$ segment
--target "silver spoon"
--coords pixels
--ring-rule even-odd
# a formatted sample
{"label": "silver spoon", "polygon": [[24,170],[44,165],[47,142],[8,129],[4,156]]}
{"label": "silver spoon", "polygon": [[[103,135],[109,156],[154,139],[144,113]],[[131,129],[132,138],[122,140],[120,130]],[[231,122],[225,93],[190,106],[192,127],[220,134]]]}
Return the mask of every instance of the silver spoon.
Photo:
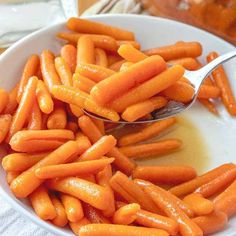
{"label": "silver spoon", "polygon": [[123,124],[136,124],[149,123],[169,118],[174,116],[188,109],[193,105],[197,98],[198,92],[199,94],[200,87],[205,78],[216,68],[220,65],[229,60],[232,58],[236,57],[236,50],[230,52],[220,56],[200,69],[196,71],[191,71],[185,70],[185,72],[184,77],[188,79],[194,87],[195,89],[195,93],[193,97],[192,101],[186,104],[179,102],[173,101],[173,100],[168,102],[168,104],[164,107],[160,109],[156,110],[152,112],[152,119],[144,120],[140,120],[132,122],[121,120],[117,122],[114,122],[104,118],[96,115],[85,110],[84,111],[86,114],[96,119],[102,120],[106,122],[118,123]]}

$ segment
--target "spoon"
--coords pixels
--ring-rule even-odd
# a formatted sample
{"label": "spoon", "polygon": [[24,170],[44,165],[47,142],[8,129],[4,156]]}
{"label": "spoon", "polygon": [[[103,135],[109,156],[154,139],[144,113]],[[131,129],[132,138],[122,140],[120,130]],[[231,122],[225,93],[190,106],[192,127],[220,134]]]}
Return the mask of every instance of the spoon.
{"label": "spoon", "polygon": [[114,122],[105,118],[96,115],[85,110],[84,111],[88,116],[107,122],[117,123],[124,124],[136,124],[149,123],[169,118],[174,116],[188,109],[193,105],[197,98],[197,96],[200,90],[200,87],[205,78],[216,68],[220,65],[229,60],[232,58],[236,57],[236,50],[235,50],[228,53],[222,55],[217,58],[206,65],[200,69],[195,71],[191,71],[185,70],[184,77],[189,80],[195,89],[195,92],[191,102],[187,103],[183,103],[174,101],[173,100],[169,101],[167,105],[164,107],[160,109],[158,109],[152,112],[152,119],[144,120],[139,120],[132,122],[121,120],[117,122]]}

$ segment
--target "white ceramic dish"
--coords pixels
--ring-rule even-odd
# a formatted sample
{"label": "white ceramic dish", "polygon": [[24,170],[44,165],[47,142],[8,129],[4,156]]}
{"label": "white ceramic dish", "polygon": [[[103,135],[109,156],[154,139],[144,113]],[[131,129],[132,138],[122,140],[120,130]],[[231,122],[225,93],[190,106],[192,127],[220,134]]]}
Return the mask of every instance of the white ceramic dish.
{"label": "white ceramic dish", "polygon": [[[100,15],[91,17],[89,19],[110,24],[116,26],[123,27],[135,32],[138,41],[141,42],[143,49],[174,43],[179,40],[194,41],[199,41],[203,44],[204,50],[204,55],[211,51],[216,50],[220,53],[227,52],[235,48],[232,45],[206,32],[190,26],[170,20],[154,17],[131,15]],[[190,110],[186,112],[186,116],[195,123],[198,128],[205,138],[205,142],[209,148],[211,158],[207,169],[215,167],[223,163],[235,161],[236,147],[236,119],[229,116],[221,104],[220,107],[221,118],[217,118],[212,115],[201,106],[196,103]],[[56,32],[65,30],[65,24],[63,23],[46,28],[32,34],[18,42],[3,54],[0,58],[0,87],[10,90],[19,79],[25,61],[30,54],[35,53],[39,53],[46,48],[50,49],[57,54],[60,48],[63,43],[55,38]],[[25,201],[21,201],[15,198],[10,191],[5,179],[5,174],[0,166],[0,193],[6,200],[9,204],[27,218],[57,236],[66,236],[73,235],[69,230],[57,228],[39,219],[33,212],[31,208]],[[225,65],[236,95],[236,67],[235,69],[236,59]],[[230,220],[229,225],[224,231],[217,234],[219,236],[225,235],[230,236],[236,235],[236,218]],[[189,132],[189,139],[191,139],[191,129]]]}

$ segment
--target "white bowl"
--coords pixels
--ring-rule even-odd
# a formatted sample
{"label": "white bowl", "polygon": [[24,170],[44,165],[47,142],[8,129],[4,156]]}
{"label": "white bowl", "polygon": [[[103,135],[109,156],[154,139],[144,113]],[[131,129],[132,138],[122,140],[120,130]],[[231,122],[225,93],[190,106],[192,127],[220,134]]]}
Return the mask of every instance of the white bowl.
{"label": "white bowl", "polygon": [[[138,41],[141,42],[143,49],[164,45],[171,44],[179,40],[193,41],[197,41],[201,42],[204,48],[204,55],[215,50],[221,53],[227,52],[234,49],[234,46],[215,36],[206,32],[188,25],[171,20],[154,17],[134,15],[101,15],[88,17],[89,19],[125,28],[135,32]],[[215,117],[203,108],[199,104],[195,104],[185,115],[194,122],[205,138],[205,142],[209,148],[211,158],[206,170],[227,162],[233,162],[236,154],[236,119],[228,115],[222,105],[218,105],[221,114],[220,118]],[[66,30],[64,22],[38,31],[21,40],[5,52],[0,58],[0,73],[1,77],[0,86],[8,90],[14,86],[20,78],[23,66],[28,56],[33,53],[39,53],[44,49],[49,49],[58,54],[60,48],[63,44],[61,40],[57,40],[55,36],[57,32]],[[24,201],[16,199],[10,191],[5,179],[5,173],[0,166],[0,195],[4,197],[10,204],[14,208],[26,217],[55,235],[60,236],[66,236],[73,235],[70,230],[58,228],[39,219],[34,213],[29,205]],[[236,75],[235,60],[225,64],[225,66],[236,95]],[[228,228],[216,235],[222,235],[235,235],[236,229],[236,218],[230,220]],[[189,132],[189,139],[191,139],[191,129]]]}

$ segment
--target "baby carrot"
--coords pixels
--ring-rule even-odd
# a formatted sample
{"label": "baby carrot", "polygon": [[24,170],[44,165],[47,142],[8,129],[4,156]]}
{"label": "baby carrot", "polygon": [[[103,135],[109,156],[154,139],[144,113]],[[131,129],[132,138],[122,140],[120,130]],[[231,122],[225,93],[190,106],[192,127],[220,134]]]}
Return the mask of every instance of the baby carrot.
{"label": "baby carrot", "polygon": [[122,118],[127,121],[132,122],[148,114],[157,109],[159,109],[163,107],[167,104],[168,101],[163,97],[157,96],[158,97],[154,97],[147,100],[130,106],[126,108],[122,114]]}
{"label": "baby carrot", "polygon": [[120,70],[120,69],[124,62],[125,64],[126,60],[122,60],[115,62],[115,63],[110,65],[109,68],[110,69],[117,72],[122,70]]}
{"label": "baby carrot", "polygon": [[60,78],[61,82],[63,85],[72,86],[72,73],[70,68],[66,61],[61,57],[57,57],[56,59],[55,57],[55,67],[58,74]]}
{"label": "baby carrot", "polygon": [[117,73],[102,81],[95,85],[91,91],[91,95],[94,100],[98,103],[103,105],[111,101],[120,96],[138,84],[144,82],[154,76],[160,73],[166,69],[166,63],[161,57],[157,56],[152,56],[135,64],[130,67],[125,71]]}
{"label": "baby carrot", "polygon": [[135,63],[143,60],[147,58],[148,56],[143,53],[137,49],[135,48],[130,44],[124,44],[120,46],[118,50],[118,53],[121,57],[125,59],[126,61]]}
{"label": "baby carrot", "polygon": [[209,85],[203,85],[205,84],[201,85],[200,90],[198,96],[198,98],[205,99],[213,98],[217,98],[220,97],[220,93],[221,93],[220,89],[218,87]]}
{"label": "baby carrot", "polygon": [[97,160],[87,161],[76,163],[63,164],[46,166],[44,167],[39,167],[39,168],[35,170],[35,175],[40,179],[49,179],[62,177],[79,176],[90,174],[93,174],[98,172],[114,161],[114,158],[108,158],[110,159],[105,159]]}
{"label": "baby carrot", "polygon": [[80,116],[84,115],[84,113],[82,109],[78,106],[71,104],[70,103],[69,107],[72,114],[76,117],[80,117]]}
{"label": "baby carrot", "polygon": [[198,42],[177,42],[176,44],[150,49],[143,52],[149,56],[154,55],[159,55],[164,58],[163,59],[167,61],[180,58],[188,57],[192,57],[194,58],[200,56],[202,53],[202,47],[200,43]]}
{"label": "baby carrot", "polygon": [[56,210],[49,196],[47,189],[42,185],[43,186],[39,186],[34,192],[29,195],[29,199],[34,210],[39,217],[44,220],[50,220],[54,219],[57,215]]}
{"label": "baby carrot", "polygon": [[104,134],[105,136],[105,132],[104,121],[96,119],[97,118],[91,118],[93,122],[97,127],[103,136]]}
{"label": "baby carrot", "polygon": [[186,69],[192,71],[199,69],[201,66],[199,62],[198,63],[197,59],[190,57],[184,57],[186,58],[181,58],[173,60],[170,60],[169,59],[168,64],[175,65],[181,65]]}
{"label": "baby carrot", "polygon": [[203,233],[201,229],[192,221],[190,219],[178,206],[174,200],[170,197],[168,192],[161,188],[152,184],[149,185],[144,187],[144,191],[149,195],[161,210],[169,217],[178,222],[180,231],[181,234],[185,236],[203,235]]}
{"label": "baby carrot", "polygon": [[[182,77],[184,73],[184,69],[182,66],[176,65],[175,65],[166,70],[150,79],[142,84],[132,89],[112,102],[110,103],[109,107],[111,107],[115,110],[119,112],[121,112],[127,107],[136,103],[144,101],[156,95],[166,89],[172,85]],[[138,62],[140,63],[145,61],[146,59],[144,61]],[[128,68],[132,68],[134,66],[132,66]]]}
{"label": "baby carrot", "polygon": [[216,211],[211,214],[204,216],[200,216],[192,219],[202,230],[204,235],[212,234],[220,231],[225,228],[226,225],[228,221],[227,215],[225,213],[218,211]]}
{"label": "baby carrot", "polygon": [[235,168],[235,165],[230,163],[228,163],[220,166],[202,175],[197,177],[194,179],[184,183],[176,186],[170,189],[170,192],[175,195],[178,196],[183,196],[189,194],[193,192],[199,187],[211,181],[216,178],[223,173],[225,173],[225,171]]}
{"label": "baby carrot", "polygon": [[87,78],[88,77],[83,76],[78,73],[75,73],[73,76],[73,85],[74,87],[79,89],[84,92],[89,93],[90,93],[91,89],[97,84],[92,80]]}
{"label": "baby carrot", "polygon": [[182,143],[182,141],[177,139],[166,139],[168,140],[163,140],[151,143],[134,145],[131,145],[123,147],[120,148],[120,151],[128,157],[130,158],[139,159],[149,157],[153,157],[155,156],[169,154],[169,153],[179,149],[181,147]]}
{"label": "baby carrot", "polygon": [[25,88],[27,84],[30,77],[38,75],[37,74],[37,73],[40,63],[39,56],[35,54],[32,54],[28,59],[24,67],[23,71],[19,85],[19,87],[17,93],[17,102],[19,103],[23,94]]}
{"label": "baby carrot", "polygon": [[121,146],[125,146],[137,143],[143,141],[144,141],[158,135],[165,130],[176,123],[176,119],[174,118],[168,118],[168,119],[156,122],[149,125],[143,127],[140,131],[133,133],[128,134],[121,137],[118,141],[118,145]]}
{"label": "baby carrot", "polygon": [[141,46],[140,45],[137,41],[127,40],[117,40],[117,42],[116,40],[117,44],[119,47],[125,44],[126,46],[128,44],[133,46],[135,48],[139,50],[140,50]]}
{"label": "baby carrot", "polygon": [[13,114],[15,111],[18,104],[17,100],[17,96],[19,85],[18,83],[9,93],[9,97],[7,105],[6,104],[5,108],[3,112],[5,114],[9,114],[13,115]]}
{"label": "baby carrot", "polygon": [[5,139],[10,128],[12,119],[12,116],[8,114],[4,115],[0,115],[0,143],[2,143]]}
{"label": "baby carrot", "polygon": [[[62,47],[60,52],[61,56],[67,64],[68,65],[69,65],[71,72],[74,73],[76,68],[76,64],[77,58],[76,60],[77,54],[77,50],[73,45],[67,44]],[[76,42],[77,44],[77,41]]]}
{"label": "baby carrot", "polygon": [[137,218],[137,214],[140,209],[140,205],[139,205],[136,203],[131,203],[133,204],[128,204],[123,206],[116,211],[113,216],[112,220],[114,224],[128,225],[134,222]]}
{"label": "baby carrot", "polygon": [[[221,98],[225,107],[227,108],[228,112],[232,115],[236,115],[236,100],[233,94],[233,92],[230,86],[230,83],[225,71],[223,67],[224,66],[220,66],[212,72],[212,75],[217,87],[221,90]],[[218,55],[216,52],[211,52],[207,57],[207,61],[210,62],[219,56]]]}
{"label": "baby carrot", "polygon": [[65,129],[67,122],[67,117],[64,106],[62,105],[57,105],[52,112],[48,117],[47,122],[47,128],[50,129]]}
{"label": "baby carrot", "polygon": [[35,99],[31,112],[28,122],[28,129],[31,130],[41,130],[42,128],[42,116],[41,111],[38,104],[37,100]]}
{"label": "baby carrot", "polygon": [[95,64],[100,66],[107,67],[108,67],[108,62],[106,53],[103,49],[99,48],[95,48]]}
{"label": "baby carrot", "polygon": [[131,32],[126,30],[115,27],[92,21],[87,20],[85,19],[71,17],[67,22],[67,26],[70,30],[82,33],[101,34],[108,35],[116,39],[121,40],[134,40],[134,33]]}
{"label": "baby carrot", "polygon": [[41,55],[40,57],[40,61],[41,69],[43,77],[44,82],[48,90],[51,91],[52,87],[55,85],[59,85],[61,84],[60,79],[56,71],[55,65],[54,62],[54,55],[51,51],[47,50],[44,50]]}
{"label": "baby carrot", "polygon": [[89,224],[82,227],[81,228],[79,232],[79,236],[121,236],[119,235],[126,236],[166,236],[170,235],[165,231],[160,229],[147,228],[145,227],[129,226],[123,225],[105,224]]}
{"label": "baby carrot", "polygon": [[78,125],[77,122],[73,121],[68,121],[66,125],[66,129],[70,130],[74,133],[77,133],[79,128],[78,129]]}
{"label": "baby carrot", "polygon": [[81,204],[80,200],[72,196],[65,194],[61,194],[61,200],[65,209],[65,210],[67,217],[70,222],[78,222],[83,219],[84,215],[83,209]]}
{"label": "baby carrot", "polygon": [[154,183],[173,184],[177,184],[188,181],[196,177],[196,170],[193,168],[189,166],[140,166],[136,167],[131,176],[135,179],[141,179],[153,182]]}
{"label": "baby carrot", "polygon": [[126,70],[131,66],[134,64],[131,62],[125,62],[123,63],[122,64],[120,68],[120,70],[121,72]]}
{"label": "baby carrot", "polygon": [[84,35],[79,38],[77,45],[77,67],[80,63],[84,63],[93,64],[95,63],[95,57],[94,44],[92,40],[89,35]]}
{"label": "baby carrot", "polygon": [[89,148],[90,148],[92,144],[91,143],[88,137],[81,132],[77,132],[76,135],[75,139],[77,143],[79,146],[80,150],[80,154],[81,154]]}
{"label": "baby carrot", "polygon": [[6,176],[6,180],[8,184],[9,186],[15,178],[20,175],[20,172],[16,171],[10,171],[8,172],[7,172]]}
{"label": "baby carrot", "polygon": [[6,107],[9,101],[9,95],[4,89],[0,88],[0,113],[2,113]]}
{"label": "baby carrot", "polygon": [[[108,55],[107,53],[108,65],[109,66],[110,66],[115,63],[123,59],[116,53],[109,53]],[[118,50],[118,47],[117,48]]]}
{"label": "baby carrot", "polygon": [[13,135],[18,131],[22,129],[31,111],[35,98],[35,93],[37,85],[38,80],[37,77],[31,77],[28,82],[26,86],[18,107],[13,117],[12,121],[8,135],[8,140],[10,140]]}
{"label": "baby carrot", "polygon": [[112,70],[107,68],[105,68],[101,66],[90,64],[79,64],[76,69],[76,73],[80,73],[79,74],[88,78],[94,81],[94,82],[98,82],[103,80],[116,73]]}
{"label": "baby carrot", "polygon": [[216,108],[214,103],[208,99],[198,99],[199,102],[205,107],[213,114],[217,116],[219,115],[219,113],[217,109],[218,108]]}
{"label": "baby carrot", "polygon": [[77,222],[69,222],[70,227],[74,234],[78,236],[79,236],[79,232],[82,226],[84,226],[91,223],[85,216],[84,218],[83,218]]}
{"label": "baby carrot", "polygon": [[26,197],[34,191],[39,185],[43,183],[43,180],[38,179],[35,174],[35,170],[41,167],[52,165],[65,163],[72,160],[77,154],[78,146],[76,142],[72,141],[68,141],[68,142],[64,144],[54,151],[33,166],[32,167],[21,174],[11,183],[10,187],[12,191],[17,197],[22,198]]}
{"label": "baby carrot", "polygon": [[107,189],[101,186],[96,184],[79,178],[73,177],[67,177],[69,178],[57,179],[49,180],[47,184],[47,186],[51,189],[64,193],[68,194],[80,199],[81,200],[100,210],[104,210],[108,208],[110,204],[110,194],[107,190]]}
{"label": "baby carrot", "polygon": [[202,196],[201,194],[197,193],[193,193],[184,197],[183,201],[188,204],[190,208],[194,211],[194,214],[198,216],[207,215],[213,212],[214,210],[214,206],[213,202],[203,197]]}
{"label": "baby carrot", "polygon": [[54,104],[52,98],[45,85],[43,81],[39,80],[38,81],[36,91],[36,96],[38,104],[40,109],[43,113],[48,114],[52,112],[54,107]]}

